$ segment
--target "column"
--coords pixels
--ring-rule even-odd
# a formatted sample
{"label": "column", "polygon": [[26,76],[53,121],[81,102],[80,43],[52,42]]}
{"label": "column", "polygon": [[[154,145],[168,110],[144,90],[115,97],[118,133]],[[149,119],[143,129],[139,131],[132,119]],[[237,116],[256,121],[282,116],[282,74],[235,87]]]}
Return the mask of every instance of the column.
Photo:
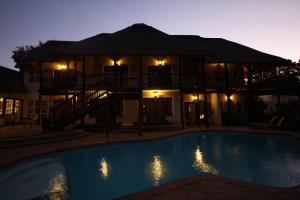
{"label": "column", "polygon": [[231,89],[229,87],[229,82],[228,71],[228,67],[227,63],[224,63],[225,71],[225,82],[226,98],[227,96],[226,100],[227,108],[228,118],[229,124],[231,127],[232,123],[232,116],[231,101],[230,97],[231,95]]}
{"label": "column", "polygon": [[[81,99],[81,109],[83,109],[85,102],[86,85],[86,71],[85,60],[85,56],[83,56],[82,61],[82,84]],[[84,125],[84,116],[82,116],[81,119],[81,125]]]}
{"label": "column", "polygon": [[203,83],[204,99],[204,113],[205,127],[208,128],[209,128],[209,120],[208,105],[207,94],[206,77],[205,63],[205,59],[206,58],[202,57],[202,63],[201,61],[202,71],[202,79]]}
{"label": "column", "polygon": [[184,107],[184,93],[182,83],[182,56],[179,56],[179,80],[180,96],[180,101],[181,117],[181,126],[183,130],[185,127],[185,121],[184,116],[185,118]]}
{"label": "column", "polygon": [[138,112],[139,124],[139,128],[138,133],[139,131],[139,136],[142,136],[143,124],[143,68],[142,55],[140,55],[139,58],[139,88],[139,92],[138,97],[139,95],[138,106]]}

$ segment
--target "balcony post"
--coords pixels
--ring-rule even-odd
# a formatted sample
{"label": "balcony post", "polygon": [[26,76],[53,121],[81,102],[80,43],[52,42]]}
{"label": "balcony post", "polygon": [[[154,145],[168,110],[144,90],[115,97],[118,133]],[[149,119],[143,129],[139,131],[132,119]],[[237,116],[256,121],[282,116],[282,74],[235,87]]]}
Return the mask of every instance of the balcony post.
{"label": "balcony post", "polygon": [[180,101],[181,117],[181,126],[183,130],[185,127],[185,120],[184,116],[185,118],[184,107],[184,93],[182,83],[182,57],[180,54],[179,59],[179,80],[180,96]]}
{"label": "balcony post", "polygon": [[253,92],[254,94],[253,87],[253,78],[252,80],[253,67],[252,65],[248,65],[248,75],[247,73],[248,84],[249,92],[248,107],[249,121],[252,122],[253,120]]}
{"label": "balcony post", "polygon": [[231,103],[232,103],[230,98],[231,94],[231,91],[229,87],[229,83],[228,70],[228,64],[226,63],[224,63],[225,71],[225,83],[226,97],[227,97],[226,99],[227,109],[229,121],[229,126],[233,125],[232,124],[232,114]]}
{"label": "balcony post", "polygon": [[195,113],[196,123],[199,128],[201,126],[200,115],[200,104],[199,97],[201,88],[199,87],[201,87],[200,78],[200,70],[198,69],[199,59],[200,58],[197,58],[196,73],[197,90],[196,95],[197,95],[197,99],[195,107]]}
{"label": "balcony post", "polygon": [[139,136],[142,136],[143,124],[143,68],[142,55],[139,55],[139,90],[138,97],[139,95],[138,106],[138,112],[139,126],[138,133],[139,131]]}
{"label": "balcony post", "polygon": [[[65,93],[66,91],[65,95],[65,99],[67,102],[68,96],[68,89],[70,80],[69,79],[68,75],[67,73],[66,75],[66,79],[67,85],[66,84],[66,89]],[[67,60],[67,72],[68,74],[69,68],[69,60]]]}
{"label": "balcony post", "polygon": [[280,87],[279,77],[280,73],[280,69],[279,67],[275,67],[275,71],[276,83],[276,90],[277,106],[277,112],[279,108],[280,110],[281,104],[281,97],[280,92],[281,94]]}
{"label": "balcony post", "polygon": [[39,62],[39,75],[40,83],[39,90],[38,105],[38,113],[37,124],[40,125],[41,121],[41,106],[42,96],[41,91],[43,86],[42,83],[42,67],[43,63],[41,62]]}
{"label": "balcony post", "polygon": [[[86,71],[85,60],[85,56],[83,56],[82,59],[82,89],[81,93],[82,91],[81,98],[82,98],[81,105],[81,109],[83,109],[85,102],[86,85]],[[82,116],[81,119],[81,125],[84,125],[84,116]]]}
{"label": "balcony post", "polygon": [[202,57],[202,64],[201,62],[202,68],[202,76],[203,82],[204,98],[204,113],[205,127],[208,128],[209,128],[209,123],[208,106],[207,94],[206,77],[205,61],[205,57]]}

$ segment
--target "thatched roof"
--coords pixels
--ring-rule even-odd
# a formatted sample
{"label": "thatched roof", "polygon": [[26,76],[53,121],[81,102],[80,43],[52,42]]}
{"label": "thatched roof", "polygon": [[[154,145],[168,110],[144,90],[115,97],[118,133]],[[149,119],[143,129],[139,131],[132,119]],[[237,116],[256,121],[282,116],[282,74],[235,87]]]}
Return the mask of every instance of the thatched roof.
{"label": "thatched roof", "polygon": [[0,92],[25,92],[24,86],[23,83],[20,72],[16,71],[0,66]]}
{"label": "thatched roof", "polygon": [[212,62],[244,63],[251,64],[281,64],[290,62],[285,59],[258,51],[254,49],[220,38],[205,38],[195,35],[169,35],[145,24],[135,24],[114,33],[104,33],[79,41],[49,41],[32,52],[28,58],[29,60],[57,59],[64,56],[77,55],[104,54],[119,54],[123,55],[127,54],[154,55],[187,55],[210,56],[212,57]]}
{"label": "thatched roof", "polygon": [[203,44],[211,50],[214,50],[217,56],[213,59],[213,62],[223,62],[238,63],[261,64],[277,64],[275,63],[281,64],[291,62],[287,60],[280,57],[261,52],[252,48],[243,45],[230,41],[220,38],[206,38],[204,39],[203,40]]}
{"label": "thatched roof", "polygon": [[65,41],[49,40],[41,46],[32,50],[27,57],[27,60],[41,61],[46,60],[57,60],[60,56],[60,54],[62,58],[69,50],[69,46],[72,44],[76,43],[76,41]]}

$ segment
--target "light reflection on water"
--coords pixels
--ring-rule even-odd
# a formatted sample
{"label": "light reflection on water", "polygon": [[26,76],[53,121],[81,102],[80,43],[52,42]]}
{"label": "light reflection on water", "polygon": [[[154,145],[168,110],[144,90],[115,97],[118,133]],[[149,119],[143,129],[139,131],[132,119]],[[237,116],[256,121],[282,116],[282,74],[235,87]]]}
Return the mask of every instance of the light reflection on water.
{"label": "light reflection on water", "polygon": [[211,173],[215,175],[219,174],[218,173],[218,170],[217,170],[212,166],[205,162],[207,161],[204,160],[203,153],[201,151],[200,147],[197,145],[196,149],[194,151],[194,158],[195,160],[192,166],[195,168],[200,170],[206,173]]}
{"label": "light reflection on water", "polygon": [[111,169],[109,164],[106,160],[105,158],[102,158],[100,162],[100,164],[99,168],[100,174],[103,179],[107,179],[111,172]]}
{"label": "light reflection on water", "polygon": [[152,176],[154,180],[154,185],[157,186],[158,186],[160,181],[163,177],[165,173],[165,166],[159,155],[155,155],[154,154],[153,159],[151,163],[151,170]]}
{"label": "light reflection on water", "polygon": [[62,173],[57,173],[57,174],[53,176],[51,180],[50,179],[48,189],[49,199],[52,200],[63,200],[68,199],[68,190],[66,178],[64,174]]}

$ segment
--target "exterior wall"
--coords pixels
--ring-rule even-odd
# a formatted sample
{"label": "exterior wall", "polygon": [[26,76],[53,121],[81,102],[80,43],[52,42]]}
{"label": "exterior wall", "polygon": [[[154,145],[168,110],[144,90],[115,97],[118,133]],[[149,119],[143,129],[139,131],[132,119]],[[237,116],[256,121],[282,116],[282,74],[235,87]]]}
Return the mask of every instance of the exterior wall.
{"label": "exterior wall", "polygon": [[215,125],[220,125],[222,124],[221,113],[223,110],[223,94],[220,94],[214,93],[212,94],[211,95],[211,100],[213,112],[212,117],[212,123]]}
{"label": "exterior wall", "polygon": [[121,122],[123,125],[130,124],[131,124],[138,121],[138,100],[132,99],[127,99],[123,100],[123,106],[122,111],[123,109],[123,115],[122,117],[118,117],[117,121]]}
{"label": "exterior wall", "polygon": [[24,73],[24,86],[27,92],[24,102],[24,115],[28,118],[33,118],[37,119],[38,113],[36,112],[39,98],[39,92],[40,82],[39,77],[40,77],[38,64],[36,63],[32,63],[32,66],[28,67],[25,67],[23,71]]}

